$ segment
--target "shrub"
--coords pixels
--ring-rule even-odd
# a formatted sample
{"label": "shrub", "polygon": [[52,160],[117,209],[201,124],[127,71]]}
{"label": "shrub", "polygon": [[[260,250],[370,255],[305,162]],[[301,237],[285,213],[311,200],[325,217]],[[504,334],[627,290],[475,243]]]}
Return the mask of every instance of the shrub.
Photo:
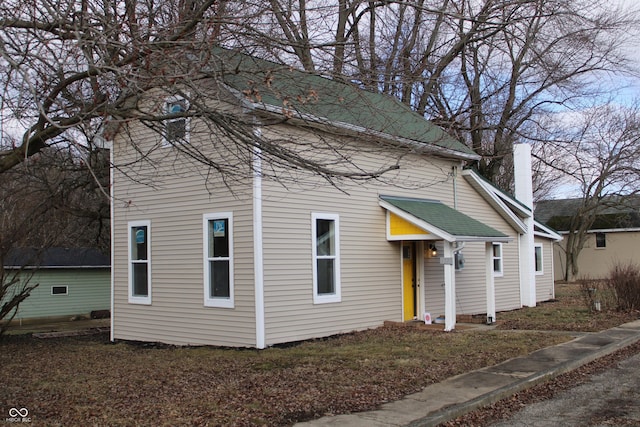
{"label": "shrub", "polygon": [[630,262],[628,263],[616,263],[610,272],[608,282],[609,286],[615,293],[616,297],[617,309],[623,311],[640,310],[640,267]]}

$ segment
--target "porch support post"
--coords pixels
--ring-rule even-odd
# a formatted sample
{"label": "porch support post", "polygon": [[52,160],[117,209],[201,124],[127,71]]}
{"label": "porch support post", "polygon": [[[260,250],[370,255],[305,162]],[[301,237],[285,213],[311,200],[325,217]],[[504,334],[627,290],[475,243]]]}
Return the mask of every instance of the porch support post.
{"label": "porch support post", "polygon": [[454,257],[453,250],[453,244],[445,240],[444,243],[443,265],[444,269],[445,295],[445,331],[451,331],[455,329],[456,319],[455,300],[456,302],[455,293],[455,274],[453,258]]}
{"label": "porch support post", "polygon": [[493,246],[491,242],[485,242],[486,276],[486,305],[487,323],[490,324],[496,321],[495,302],[495,286],[493,270]]}

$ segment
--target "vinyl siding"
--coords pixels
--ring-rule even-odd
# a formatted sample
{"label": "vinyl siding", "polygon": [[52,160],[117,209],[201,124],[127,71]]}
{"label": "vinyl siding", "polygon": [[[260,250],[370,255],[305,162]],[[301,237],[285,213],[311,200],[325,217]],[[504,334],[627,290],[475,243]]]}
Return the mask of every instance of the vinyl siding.
{"label": "vinyl siding", "polygon": [[[263,188],[263,204],[266,340],[268,345],[284,342],[325,336],[379,326],[386,320],[402,321],[402,285],[400,251],[400,242],[387,242],[386,237],[386,212],[378,204],[378,195],[387,194],[436,199],[451,203],[451,185],[445,183],[453,162],[431,158],[409,156],[400,164],[400,170],[391,173],[387,182],[373,181],[357,185],[353,183],[340,183],[340,191],[310,176],[302,177],[299,182],[286,187],[274,182],[266,182]],[[312,251],[313,239],[311,233],[312,213],[338,214],[340,223],[341,287],[341,303],[313,304]],[[366,170],[374,170],[390,159],[383,151],[376,155],[363,149],[359,155],[353,154],[351,159]],[[401,183],[413,183],[417,188],[400,188]],[[359,141],[352,141],[357,151]],[[428,185],[436,181],[441,185]]]}
{"label": "vinyl siding", "polygon": [[[116,168],[114,172],[114,270],[114,311],[113,315],[114,339],[153,341],[179,345],[199,344],[238,346],[256,346],[253,262],[253,224],[251,184],[249,180],[233,180],[233,194],[215,172],[208,170],[202,165],[177,154],[175,149],[168,147],[160,148],[160,136],[133,126],[121,133],[114,146]],[[204,307],[203,242],[203,213],[229,212],[233,213],[234,281],[234,308]],[[128,221],[150,220],[151,258],[151,305],[132,304],[128,302],[128,250],[127,243]],[[148,150],[146,160],[140,161],[140,155],[125,142],[127,132],[143,150]],[[198,124],[192,121],[192,131],[195,136]],[[125,176],[121,171],[121,165],[127,165]],[[215,146],[215,137],[211,136],[211,146]],[[191,143],[198,144],[198,139],[192,138]],[[217,154],[210,151],[209,156],[215,158]]]}
{"label": "vinyl siding", "polygon": [[[510,310],[521,307],[520,298],[519,269],[519,254],[517,233],[496,210],[491,207],[471,186],[466,180],[458,178],[457,192],[458,210],[513,238],[510,242],[502,244],[503,252],[503,276],[494,278],[496,311]],[[462,251],[465,258],[465,269],[456,272],[456,309],[458,314],[477,314],[486,313],[486,285],[484,280],[486,272],[485,243],[481,242],[467,243]]]}
{"label": "vinyl siding", "polygon": [[[640,238],[640,231],[618,231],[614,232],[605,232],[606,248],[597,248],[596,243],[595,232],[590,232],[587,237],[584,247],[578,257],[578,264],[579,270],[578,277],[587,277],[593,279],[600,279],[608,277],[613,266],[620,263],[623,264],[631,263],[640,266],[640,253],[637,249]],[[563,249],[566,245],[567,237],[565,234],[565,239],[554,245],[555,259],[555,276],[556,280],[563,280],[566,263]]]}
{"label": "vinyl siding", "polygon": [[[444,269],[439,260],[439,256],[437,257],[424,259],[424,282],[422,286],[422,290],[424,294],[424,300],[425,312],[430,313],[433,319],[439,316],[444,316],[445,312],[445,297],[444,274]],[[443,245],[441,241],[435,244],[439,254],[443,254]],[[456,307],[457,311],[460,308]]]}
{"label": "vinyl siding", "polygon": [[[177,154],[173,148],[159,148],[159,137],[138,127],[121,133],[114,150],[116,166],[126,165],[126,177],[117,167],[115,171],[114,264],[114,339],[157,341],[178,345],[203,344],[234,346],[256,346],[253,246],[253,198],[250,180],[221,183],[216,174]],[[266,164],[262,192],[263,257],[266,345],[325,336],[379,326],[386,320],[402,321],[402,288],[400,242],[387,242],[385,233],[386,213],[378,204],[378,195],[404,196],[438,200],[454,207],[452,167],[460,162],[406,152],[396,155],[398,149],[344,136],[338,142],[328,136],[285,125],[263,127],[263,136],[276,139],[283,134],[303,148],[307,143],[313,160],[323,161],[339,143],[339,153],[365,171],[392,169],[376,180],[354,182],[336,179],[333,186],[315,175],[298,170],[281,170]],[[232,211],[234,226],[235,305],[233,309],[203,307],[202,214]],[[314,305],[313,299],[311,213],[338,214],[340,221],[341,302]],[[127,222],[150,220],[151,240],[151,305],[128,303],[128,285]],[[468,266],[456,276],[458,312],[471,314],[486,312],[484,274],[484,243],[467,244],[464,251]],[[514,236],[513,230],[462,178],[457,177],[458,209],[506,234]],[[505,277],[496,279],[496,309],[507,309],[520,307],[517,260],[517,243],[504,244]],[[425,262],[424,305],[435,317],[444,312],[443,268],[436,259]],[[145,160],[124,141],[129,136],[145,149]],[[319,147],[326,147],[328,151],[321,154]],[[226,154],[219,153],[222,162]],[[339,169],[340,163],[330,165]]]}
{"label": "vinyl siding", "polygon": [[547,301],[555,297],[554,288],[554,275],[552,267],[553,247],[553,243],[551,240],[537,237],[535,239],[535,244],[542,245],[543,275],[535,275],[536,287],[536,301],[539,302]]}
{"label": "vinyl siding", "polygon": [[[31,293],[29,297],[21,303],[15,319],[23,319],[58,316],[87,314],[95,310],[107,310],[110,306],[110,272],[108,268],[100,269],[46,269],[37,271],[31,275],[28,271],[22,274],[23,279],[28,281],[28,285],[39,284]],[[68,291],[67,295],[52,295],[52,286],[66,286]]]}

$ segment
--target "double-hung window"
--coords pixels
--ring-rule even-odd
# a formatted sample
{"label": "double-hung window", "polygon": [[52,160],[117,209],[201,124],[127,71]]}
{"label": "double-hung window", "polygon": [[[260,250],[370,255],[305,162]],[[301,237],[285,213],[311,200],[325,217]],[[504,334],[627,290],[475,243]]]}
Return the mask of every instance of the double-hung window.
{"label": "double-hung window", "polygon": [[340,252],[339,229],[339,216],[334,214],[326,214],[314,213],[312,216],[312,242],[313,270],[314,303],[329,303],[341,301],[340,280]]}
{"label": "double-hung window", "polygon": [[234,308],[233,261],[233,226],[232,213],[226,213],[204,214],[203,219],[204,247],[204,305],[211,307]]}
{"label": "double-hung window", "polygon": [[498,277],[503,276],[503,252],[502,243],[493,243],[492,246],[493,276]]}
{"label": "double-hung window", "polygon": [[151,304],[151,260],[150,221],[134,221],[128,224],[128,248],[129,266],[128,273],[129,281],[129,303]]}
{"label": "double-hung window", "polygon": [[595,234],[596,244],[596,248],[602,249],[606,248],[606,234],[602,232],[596,232]]}
{"label": "double-hung window", "polygon": [[535,259],[534,257],[535,265],[535,274],[537,275],[541,275],[544,273],[543,270],[543,250],[542,245],[536,244],[534,247],[534,251]]}
{"label": "double-hung window", "polygon": [[181,97],[176,96],[167,99],[164,106],[165,114],[171,117],[164,120],[164,142],[166,146],[177,144],[185,143],[189,142],[189,120],[184,114],[188,111],[189,107],[188,101]]}

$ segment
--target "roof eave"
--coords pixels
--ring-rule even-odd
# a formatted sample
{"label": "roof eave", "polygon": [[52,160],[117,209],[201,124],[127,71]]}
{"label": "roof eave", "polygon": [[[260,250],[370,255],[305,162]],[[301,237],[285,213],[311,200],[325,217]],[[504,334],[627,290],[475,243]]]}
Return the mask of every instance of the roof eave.
{"label": "roof eave", "polygon": [[63,269],[109,269],[112,267],[109,265],[79,265],[81,266],[70,265],[50,266],[46,265],[38,266],[30,265],[25,266],[4,266],[5,269],[12,270],[28,270]]}
{"label": "roof eave", "polygon": [[514,240],[513,238],[505,235],[501,236],[474,236],[454,235],[420,219],[382,199],[379,199],[379,205],[389,211],[408,221],[443,240],[453,243],[458,242],[510,242]]}
{"label": "roof eave", "polygon": [[559,233],[545,225],[539,222],[534,220],[534,225],[542,230],[541,232],[534,231],[534,235],[549,238],[557,242],[558,242],[564,239]]}
{"label": "roof eave", "polygon": [[[526,233],[527,228],[522,220],[505,204],[505,200],[497,192],[481,179],[477,175],[473,170],[463,170],[461,175],[471,180],[471,184],[498,212],[512,226],[521,234]],[[522,213],[525,218],[531,216],[531,212],[521,209],[513,204],[509,205],[515,207]]]}
{"label": "roof eave", "polygon": [[386,201],[379,198],[379,205],[390,212],[391,212],[403,219],[419,227],[441,239],[451,242],[455,242],[456,237],[455,236],[416,217]]}
{"label": "roof eave", "polygon": [[[369,129],[348,123],[344,122],[335,121],[309,114],[292,111],[292,118],[298,119],[308,123],[310,122],[341,129],[360,134],[364,134],[414,148],[423,153],[431,153],[445,157],[471,161],[479,160],[482,157],[474,153],[466,153],[432,144],[425,143]],[[264,103],[253,103],[242,99],[243,105],[244,106],[253,110],[260,110],[274,115],[282,116],[282,107]],[[231,90],[239,96],[243,95],[239,92],[231,88]]]}

